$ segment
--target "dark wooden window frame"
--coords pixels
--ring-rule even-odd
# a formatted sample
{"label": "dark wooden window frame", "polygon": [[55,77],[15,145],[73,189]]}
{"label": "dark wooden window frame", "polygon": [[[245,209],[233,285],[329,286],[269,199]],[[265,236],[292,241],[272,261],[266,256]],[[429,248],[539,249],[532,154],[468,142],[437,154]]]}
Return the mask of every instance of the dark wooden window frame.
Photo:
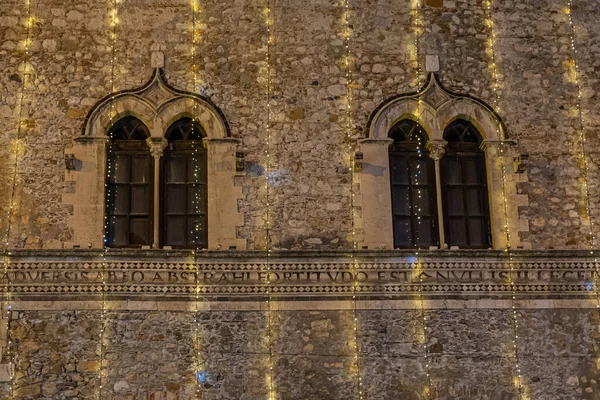
{"label": "dark wooden window frame", "polygon": [[[487,249],[492,247],[490,215],[485,153],[480,149],[481,137],[474,126],[466,121],[459,120],[454,123],[470,130],[468,136],[451,135],[452,124],[447,127],[444,136],[445,140],[456,140],[448,142],[446,153],[441,160],[441,182],[445,235],[449,246],[458,246],[465,249]],[[463,214],[450,215],[449,209],[450,195],[457,190],[461,190]],[[454,226],[453,221],[462,221],[465,231],[466,244],[457,243],[452,232]],[[470,226],[470,220],[478,220],[482,223],[481,228],[483,236],[479,238],[482,243],[481,245],[475,245]],[[461,172],[461,178],[460,183],[450,183],[450,171],[449,164],[453,161],[460,164]],[[468,191],[477,190],[479,202],[479,212],[471,214],[469,210],[469,202]],[[469,160],[474,160],[476,170],[477,182],[468,183],[467,174],[468,169],[466,165]],[[477,139],[473,139],[472,135],[477,135]]]}
{"label": "dark wooden window frame", "polygon": [[[107,188],[110,192],[110,196],[108,198],[106,211],[107,215],[107,230],[106,235],[108,247],[119,248],[138,248],[152,244],[153,232],[153,189],[154,177],[153,160],[146,143],[142,140],[115,140],[111,145],[111,149],[108,155],[114,175],[114,169],[116,165],[117,157],[128,157],[128,165],[127,182],[115,183],[115,176],[110,176]],[[146,187],[146,213],[132,213],[132,189],[135,187]],[[136,157],[142,157],[147,159],[147,171],[148,181],[144,183],[138,182],[132,182],[132,175],[134,170],[133,163]],[[145,220],[148,222],[147,233],[147,242],[143,243],[136,243],[132,238],[131,223],[135,220]],[[129,199],[128,212],[117,212],[115,203],[117,187],[125,187],[129,188]],[[117,226],[114,219],[118,217],[127,219],[126,231],[128,238],[128,244],[115,244],[114,242]]]}
{"label": "dark wooden window frame", "polygon": [[[392,201],[392,219],[394,248],[428,248],[432,246],[439,246],[439,231],[438,227],[434,161],[429,156],[429,152],[425,146],[426,135],[422,127],[412,120],[402,120],[390,130],[390,137],[396,139],[389,150],[390,172],[390,186]],[[410,209],[409,214],[395,214],[399,201],[394,194],[397,187],[406,189],[409,197],[406,201]],[[410,245],[403,244],[398,236],[396,227],[399,220],[409,221],[411,231],[410,236]],[[414,181],[412,168],[418,160],[424,161],[427,177],[425,185]],[[406,183],[395,182],[395,169],[400,167],[399,159],[406,159]],[[427,204],[428,212],[419,214],[416,193],[420,187],[428,190],[428,196],[421,199],[421,206]],[[417,129],[420,133],[421,143],[415,141],[413,135],[406,130],[396,129],[399,123],[405,125],[407,129]],[[418,236],[422,230],[418,229],[419,224],[428,223],[429,227],[429,238]]]}
{"label": "dark wooden window frame", "polygon": [[[208,193],[207,188],[208,176],[207,152],[202,143],[202,137],[206,136],[205,132],[201,126],[190,118],[184,117],[171,125],[165,136],[169,141],[169,146],[165,149],[161,163],[161,245],[176,248],[208,248]],[[169,238],[169,217],[183,217],[184,223],[183,243],[170,243]],[[177,158],[185,158],[185,177],[181,177],[181,181],[175,182],[168,182],[168,163]],[[170,191],[169,187],[184,187],[184,202],[185,211],[173,211],[168,199]],[[195,189],[203,193],[203,204],[190,210],[190,189],[193,193]],[[194,180],[190,167],[190,163],[195,158],[200,158],[198,172],[203,175]],[[202,228],[197,231],[193,222],[190,222],[190,218],[194,220],[200,220]],[[192,231],[194,232],[192,237],[189,236]]]}

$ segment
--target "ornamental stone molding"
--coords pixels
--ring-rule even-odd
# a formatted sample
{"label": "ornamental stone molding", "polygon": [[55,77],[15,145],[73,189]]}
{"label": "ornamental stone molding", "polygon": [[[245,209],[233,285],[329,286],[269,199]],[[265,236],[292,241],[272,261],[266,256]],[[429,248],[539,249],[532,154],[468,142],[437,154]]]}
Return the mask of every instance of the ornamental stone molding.
{"label": "ornamental stone molding", "polygon": [[[417,258],[412,251],[356,251],[353,257],[346,252],[315,252],[310,254],[290,252],[271,252],[268,267],[266,252],[196,252],[153,250],[109,250],[105,256],[101,250],[81,251],[19,251],[11,253],[9,266],[2,276],[2,287],[7,287],[13,301],[44,300],[95,300],[101,293],[111,299],[156,300],[167,301],[171,299],[194,300],[197,291],[204,301],[259,301],[269,294],[282,301],[313,301],[350,300],[354,295],[363,300],[392,300],[413,299],[420,294],[429,299],[506,299],[512,297],[511,279],[514,283],[517,299],[589,299],[595,301],[595,285],[600,267],[586,251],[513,252],[510,256],[501,251],[422,251]],[[106,285],[102,285],[102,277],[106,277]]]}
{"label": "ornamental stone molding", "polygon": [[141,87],[129,90],[125,90],[110,94],[102,99],[91,108],[82,129],[82,137],[104,137],[112,125],[120,119],[126,116],[134,116],[144,123],[148,127],[152,137],[163,137],[170,124],[183,117],[193,117],[201,124],[210,138],[225,138],[230,136],[229,126],[222,112],[210,99],[200,95],[175,89],[166,80],[164,69],[156,68],[147,83]]}
{"label": "ornamental stone molding", "polygon": [[464,94],[453,93],[442,86],[435,73],[430,73],[425,86],[415,93],[399,95],[385,101],[372,113],[368,123],[367,132],[367,137],[372,139],[387,138],[389,130],[399,121],[403,119],[410,119],[420,124],[428,135],[430,140],[442,140],[444,128],[457,119],[463,119],[472,123],[482,135],[484,140],[499,140],[507,137],[507,131],[499,115],[486,103],[474,97]]}

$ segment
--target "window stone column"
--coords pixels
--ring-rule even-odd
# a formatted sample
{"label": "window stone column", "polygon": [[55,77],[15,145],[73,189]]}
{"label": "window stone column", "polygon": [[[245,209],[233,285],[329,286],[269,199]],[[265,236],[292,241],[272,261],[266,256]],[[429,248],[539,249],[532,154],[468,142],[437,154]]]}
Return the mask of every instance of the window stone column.
{"label": "window stone column", "polygon": [[446,248],[445,237],[444,219],[443,212],[440,165],[440,161],[446,151],[447,141],[443,140],[431,140],[426,143],[427,148],[430,152],[430,158],[434,159],[435,169],[436,199],[437,201],[437,212],[439,235],[440,250]]}
{"label": "window stone column", "polygon": [[234,138],[204,138],[203,142],[207,150],[207,172],[208,180],[207,184],[208,206],[208,249],[213,250],[228,250],[233,248],[240,250],[246,250],[246,240],[237,238],[237,227],[244,225],[244,219],[238,208],[238,199],[242,198],[242,191],[241,186],[235,186],[236,164],[236,150],[241,141]]}
{"label": "window stone column", "polygon": [[382,139],[364,139],[359,141],[360,148],[363,154],[363,168],[358,178],[360,182],[360,195],[355,197],[355,206],[362,208],[362,213],[358,213],[361,217],[357,219],[357,228],[362,228],[363,235],[360,247],[366,246],[370,249],[393,249],[393,232],[389,156],[389,146],[393,143],[393,139],[386,138]]}
{"label": "window stone column", "polygon": [[158,248],[160,241],[160,163],[160,159],[163,155],[164,149],[168,146],[168,141],[164,138],[157,138],[151,137],[146,140],[154,160],[154,187],[153,232],[153,241],[152,248]]}

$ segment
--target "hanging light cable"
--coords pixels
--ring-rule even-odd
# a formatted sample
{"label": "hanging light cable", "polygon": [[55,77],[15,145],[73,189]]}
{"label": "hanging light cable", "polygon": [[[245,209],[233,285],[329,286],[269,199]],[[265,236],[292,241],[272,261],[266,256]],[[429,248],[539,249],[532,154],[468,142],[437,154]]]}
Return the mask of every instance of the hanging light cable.
{"label": "hanging light cable", "polygon": [[[517,286],[515,281],[516,273],[511,244],[511,235],[508,214],[508,206],[507,191],[508,183],[507,179],[508,173],[505,159],[507,155],[506,145],[504,132],[499,125],[496,125],[497,135],[501,140],[500,147],[500,162],[502,177],[502,185],[503,205],[505,242],[505,252],[508,258],[508,266],[509,272],[508,276],[511,292],[511,309],[512,327],[513,335],[512,344],[515,363],[514,369],[516,374],[514,382],[519,394],[519,399],[524,399],[525,394],[523,384],[518,343],[519,321],[516,303]],[[497,69],[496,38],[494,27],[494,22],[492,16],[492,0],[485,0],[484,4],[486,13],[486,24],[489,29],[488,52],[490,56],[490,63],[489,68],[492,75],[493,103],[493,107],[496,113],[500,113],[499,98],[499,82]]]}
{"label": "hanging light cable", "polygon": [[12,222],[14,217],[19,163],[19,158],[21,151],[22,132],[27,123],[23,120],[24,99],[31,72],[30,62],[31,58],[30,50],[32,42],[32,30],[34,23],[34,18],[32,14],[32,0],[25,0],[27,16],[25,23],[25,40],[21,67],[23,74],[21,88],[17,103],[17,128],[14,149],[14,158],[12,176],[6,220],[6,230],[4,244],[4,266],[3,270],[4,282],[3,288],[4,300],[3,305],[4,315],[3,319],[6,319],[6,340],[5,357],[8,361],[9,369],[9,393],[10,399],[14,399],[15,375],[16,364],[14,358],[10,328],[10,323],[12,315],[11,292],[11,282],[9,273],[10,265],[10,253],[9,249],[10,245],[12,226]]}

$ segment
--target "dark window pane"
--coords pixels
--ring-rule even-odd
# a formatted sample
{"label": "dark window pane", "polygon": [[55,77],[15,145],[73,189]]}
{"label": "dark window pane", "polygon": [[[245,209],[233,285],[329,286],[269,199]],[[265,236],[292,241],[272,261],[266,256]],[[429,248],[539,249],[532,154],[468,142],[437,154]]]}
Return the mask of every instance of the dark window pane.
{"label": "dark window pane", "polygon": [[413,203],[414,207],[413,212],[414,215],[430,215],[430,193],[427,187],[422,187],[418,189],[413,189]]}
{"label": "dark window pane", "polygon": [[474,247],[487,247],[487,234],[486,230],[484,226],[483,219],[476,218],[470,218],[468,221],[469,233],[469,237],[470,245]]}
{"label": "dark window pane", "polygon": [[464,207],[463,190],[460,188],[448,188],[447,191],[447,211],[449,216],[460,216],[464,215]]}
{"label": "dark window pane", "polygon": [[463,161],[464,174],[465,178],[465,184],[476,185],[481,183],[479,175],[480,175],[480,171],[478,170],[478,166],[477,159],[473,158],[469,158],[465,157]]}
{"label": "dark window pane", "polygon": [[129,225],[129,221],[128,217],[112,216],[109,219],[109,237],[112,238],[112,245],[117,246],[124,246],[129,244],[129,235],[128,231]]}
{"label": "dark window pane", "polygon": [[167,237],[166,239],[167,245],[177,246],[181,246],[185,245],[186,229],[185,216],[171,216],[167,218],[166,225]]}
{"label": "dark window pane", "polygon": [[167,207],[166,211],[168,215],[173,214],[185,214],[186,210],[186,194],[185,185],[168,185],[166,189],[166,195],[167,201],[166,207]]}
{"label": "dark window pane", "polygon": [[422,218],[416,221],[416,240],[420,246],[426,247],[436,244],[432,240],[432,221],[428,218]]}
{"label": "dark window pane", "polygon": [[129,185],[117,185],[110,189],[113,191],[113,201],[114,207],[112,211],[113,214],[128,214],[130,211],[130,196]]}
{"label": "dark window pane", "polygon": [[132,166],[131,183],[150,183],[150,157],[146,156],[133,156],[132,159]]}
{"label": "dark window pane", "polygon": [[192,243],[205,245],[206,241],[205,232],[207,231],[206,226],[205,217],[188,217],[188,232],[187,237],[188,243]]}
{"label": "dark window pane", "polygon": [[149,204],[148,189],[146,186],[131,186],[131,207],[130,214],[148,214],[149,212],[148,208]]}
{"label": "dark window pane", "polygon": [[458,185],[462,184],[462,169],[461,164],[459,159],[448,157],[447,162],[444,163],[446,169],[447,183],[451,185]]}
{"label": "dark window pane", "polygon": [[407,218],[394,217],[394,229],[395,247],[409,247],[413,246],[412,231],[411,224],[411,220]]}
{"label": "dark window pane", "polygon": [[473,216],[479,216],[483,215],[482,194],[481,189],[466,189],[467,203],[467,214]]}
{"label": "dark window pane", "polygon": [[187,202],[188,206],[187,210],[188,214],[195,214],[202,213],[206,212],[207,207],[206,202],[206,192],[205,185],[188,185],[188,200]]}
{"label": "dark window pane", "polygon": [[113,177],[112,181],[116,183],[125,183],[129,182],[129,163],[130,161],[129,156],[116,156],[114,160],[111,162],[112,176]]}
{"label": "dark window pane", "polygon": [[450,218],[449,221],[450,240],[451,246],[456,246],[463,247],[467,245],[466,235],[466,231],[465,222],[463,218]]}
{"label": "dark window pane", "polygon": [[406,187],[395,186],[392,187],[393,205],[393,215],[402,215],[407,216],[411,215],[411,208],[409,194],[409,189]]}
{"label": "dark window pane", "polygon": [[405,157],[390,154],[391,166],[391,180],[392,184],[397,184],[408,185],[409,181],[409,173],[407,161]]}
{"label": "dark window pane", "polygon": [[192,183],[206,183],[207,168],[206,161],[206,157],[204,156],[192,155],[188,163],[188,173],[187,182]]}
{"label": "dark window pane", "polygon": [[150,226],[148,218],[132,218],[130,221],[130,244],[145,245],[150,244]]}
{"label": "dark window pane", "polygon": [[411,161],[411,185],[426,185],[428,182],[427,159],[423,156],[419,158],[413,158]]}
{"label": "dark window pane", "polygon": [[186,162],[185,158],[181,156],[177,156],[169,159],[167,163],[166,174],[168,183],[186,183]]}

